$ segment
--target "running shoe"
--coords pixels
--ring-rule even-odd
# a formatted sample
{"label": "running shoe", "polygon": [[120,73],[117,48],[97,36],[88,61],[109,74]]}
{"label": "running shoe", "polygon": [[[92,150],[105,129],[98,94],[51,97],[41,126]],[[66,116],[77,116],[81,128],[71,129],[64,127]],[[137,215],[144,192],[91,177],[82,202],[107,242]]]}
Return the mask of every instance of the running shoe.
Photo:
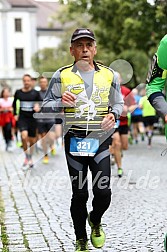
{"label": "running shoe", "polygon": [[103,231],[101,223],[96,225],[93,224],[90,219],[90,213],[88,216],[88,222],[91,228],[91,237],[90,235],[92,245],[96,248],[101,248],[103,247],[105,243],[105,239],[106,239],[104,231]]}
{"label": "running shoe", "polygon": [[110,157],[110,163],[112,167],[115,163],[115,159],[113,154],[111,154]]}
{"label": "running shoe", "polygon": [[123,150],[121,150],[121,158],[123,158]]}
{"label": "running shoe", "polygon": [[151,147],[151,143],[152,139],[151,137],[148,137],[148,147]]}
{"label": "running shoe", "polygon": [[17,140],[16,145],[17,147],[21,148],[22,146],[22,142],[18,141]]}
{"label": "running shoe", "polygon": [[166,252],[167,252],[167,235],[166,233],[164,240],[164,247]]}
{"label": "running shoe", "polygon": [[145,139],[143,132],[141,135],[141,141],[144,141]]}
{"label": "running shoe", "polygon": [[25,159],[22,166],[24,167],[28,165],[29,162],[27,158],[25,158]]}
{"label": "running shoe", "polygon": [[133,140],[132,136],[128,136],[128,140],[129,144],[133,145],[131,144],[133,144]]}
{"label": "running shoe", "polygon": [[85,252],[89,252],[88,247],[88,240],[83,238],[84,239],[80,239],[76,240],[75,251],[76,252],[82,252],[80,251]]}
{"label": "running shoe", "polygon": [[57,149],[53,148],[51,150],[51,155],[54,156],[56,155],[56,150]]}
{"label": "running shoe", "polygon": [[49,162],[49,157],[48,156],[44,156],[42,163],[44,164],[48,164]]}
{"label": "running shoe", "polygon": [[30,159],[28,163],[29,164],[29,168],[33,168],[34,166],[32,159]]}
{"label": "running shoe", "polygon": [[57,138],[56,143],[57,147],[60,148],[61,148],[63,144],[62,137],[58,137],[60,138]]}
{"label": "running shoe", "polygon": [[13,150],[11,142],[7,143],[6,147],[6,151],[9,152],[13,152]]}
{"label": "running shoe", "polygon": [[123,174],[123,169],[122,168],[118,168],[118,177],[120,177],[121,178]]}

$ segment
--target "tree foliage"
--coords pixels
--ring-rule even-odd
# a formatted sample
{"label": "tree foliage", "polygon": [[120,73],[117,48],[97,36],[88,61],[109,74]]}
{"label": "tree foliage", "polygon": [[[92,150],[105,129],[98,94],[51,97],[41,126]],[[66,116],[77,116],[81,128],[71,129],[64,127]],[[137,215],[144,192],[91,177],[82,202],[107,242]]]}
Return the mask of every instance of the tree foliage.
{"label": "tree foliage", "polygon": [[55,15],[53,18],[60,21],[64,26],[64,32],[61,38],[61,42],[58,47],[52,48],[47,48],[47,44],[45,48],[40,50],[35,53],[32,58],[32,63],[33,69],[39,73],[41,75],[46,72],[54,72],[59,68],[65,65],[71,64],[73,62],[73,58],[70,54],[69,46],[70,48],[70,41],[71,35],[74,31],[75,29],[79,27],[83,27],[85,23],[85,25],[91,27],[92,29],[96,26],[93,23],[89,25],[90,21],[90,16],[87,12],[82,14],[83,15],[78,15],[78,13],[74,12],[70,12],[67,5],[65,5],[60,6],[59,12],[55,13]]}
{"label": "tree foliage", "polygon": [[[61,45],[52,53],[52,58],[54,55],[54,61],[52,60],[47,64],[45,64],[45,68],[52,69],[56,66],[56,68],[65,64],[71,63],[71,58],[67,52],[69,49],[69,39],[73,31],[78,27],[88,27],[94,30],[97,38],[98,52],[96,59],[101,61],[105,64],[109,66],[112,61],[122,58],[130,62],[134,70],[134,76],[132,82],[133,86],[145,81],[146,75],[148,68],[149,61],[156,50],[159,40],[166,34],[167,28],[167,0],[156,0],[153,5],[145,0],[111,0],[60,0],[61,3],[64,4],[63,9],[60,13],[56,14],[55,18],[61,20],[63,24],[67,24]],[[45,49],[42,53],[50,54]]]}
{"label": "tree foliage", "polygon": [[167,23],[166,19],[167,15],[167,0],[156,0],[154,5],[152,5],[145,0],[128,0],[124,1],[120,0],[81,0],[77,1],[73,0],[67,0],[69,11],[70,13],[75,12],[88,12],[91,16],[91,21],[97,24],[96,34],[97,34],[100,44],[108,48],[113,50],[115,53],[119,53],[123,50],[130,49],[140,49],[148,53],[149,49],[157,42],[156,40],[161,38],[166,32],[167,28]]}
{"label": "tree foliage", "polygon": [[35,53],[32,58],[32,63],[33,69],[41,75],[42,75],[47,72],[48,74],[49,72],[52,73],[56,71],[56,70],[64,65],[66,65],[70,63],[71,56],[70,55],[66,48],[63,46],[66,44],[62,43],[59,47],[60,48],[45,48]]}

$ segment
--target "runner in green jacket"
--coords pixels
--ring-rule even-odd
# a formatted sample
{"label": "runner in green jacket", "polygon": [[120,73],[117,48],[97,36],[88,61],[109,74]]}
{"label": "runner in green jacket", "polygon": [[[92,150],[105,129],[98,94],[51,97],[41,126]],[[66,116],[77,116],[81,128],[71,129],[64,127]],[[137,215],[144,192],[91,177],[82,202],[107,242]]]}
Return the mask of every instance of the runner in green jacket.
{"label": "runner in green jacket", "polygon": [[[150,70],[149,70],[146,82],[148,84],[146,88],[147,92],[148,99],[153,107],[155,108],[158,113],[165,121],[165,130],[166,140],[167,138],[167,101],[165,101],[165,95],[167,100],[167,33],[162,39],[160,42],[157,52],[153,57],[153,58]],[[165,93],[162,92],[165,91]]]}
{"label": "runner in green jacket", "polygon": [[[162,39],[160,42],[157,52],[154,56],[153,58],[151,67],[147,77],[147,87],[146,87],[148,99],[152,105],[163,118],[164,118],[165,122],[165,130],[166,140],[167,138],[167,33]],[[167,252],[167,233],[164,240],[164,244],[165,250]],[[163,94],[164,89],[165,93]],[[166,97],[166,102],[165,99],[165,95]]]}

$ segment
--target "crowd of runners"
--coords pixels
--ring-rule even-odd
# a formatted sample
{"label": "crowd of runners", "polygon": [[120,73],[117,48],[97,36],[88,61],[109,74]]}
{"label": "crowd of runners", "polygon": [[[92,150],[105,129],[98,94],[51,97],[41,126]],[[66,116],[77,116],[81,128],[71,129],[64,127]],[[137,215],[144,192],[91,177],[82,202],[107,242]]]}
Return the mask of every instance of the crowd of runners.
{"label": "crowd of runners", "polygon": [[[33,162],[32,158],[35,143],[40,143],[36,145],[43,151],[43,157],[42,161],[45,165],[49,163],[49,155],[55,156],[56,152],[56,145],[63,145],[63,120],[52,117],[53,118],[34,118],[34,113],[39,112],[48,87],[48,79],[42,76],[36,81],[36,85],[34,87],[34,79],[28,74],[23,75],[23,87],[19,89],[12,95],[9,87],[4,87],[1,92],[0,105],[0,113],[1,117],[0,121],[1,129],[1,133],[4,139],[6,146],[6,151],[12,152],[15,144],[18,148],[22,148],[25,154],[25,159],[22,167],[28,166],[33,168]],[[130,89],[123,85],[121,85],[121,90],[124,100],[124,109],[122,115],[119,119],[114,134],[112,135],[113,141],[109,148],[111,156],[111,165],[116,164],[118,169],[118,176],[122,178],[123,172],[122,161],[123,151],[128,149],[128,145],[141,143],[139,141],[145,141],[147,147],[151,149],[154,127],[160,118],[157,116],[156,112],[149,102],[146,96],[146,92],[144,86],[138,88]]]}
{"label": "crowd of runners", "polygon": [[[40,107],[48,87],[48,80],[44,77],[40,77],[38,84],[34,87],[34,79],[28,74],[23,75],[23,87],[15,91],[12,97],[10,88],[8,87],[3,88],[1,92],[0,105],[0,118],[1,132],[5,142],[6,146],[5,150],[9,152],[13,151],[15,146],[22,148],[25,154],[25,158],[23,163],[23,167],[33,167],[33,160],[32,156],[36,148],[42,149],[43,155],[42,161],[45,165],[49,163],[49,155],[55,156],[56,152],[56,145],[62,145],[62,120],[53,118],[44,119],[40,118],[34,118],[34,113],[40,111]],[[39,91],[35,90],[38,89]]]}

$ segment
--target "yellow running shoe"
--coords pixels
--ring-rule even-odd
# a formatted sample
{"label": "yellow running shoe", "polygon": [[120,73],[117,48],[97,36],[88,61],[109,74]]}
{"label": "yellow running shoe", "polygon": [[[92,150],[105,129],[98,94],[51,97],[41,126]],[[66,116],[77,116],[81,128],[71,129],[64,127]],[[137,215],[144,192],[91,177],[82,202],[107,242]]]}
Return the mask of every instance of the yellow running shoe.
{"label": "yellow running shoe", "polygon": [[106,238],[105,234],[102,227],[101,223],[100,223],[96,225],[93,224],[90,219],[90,213],[88,216],[88,222],[91,228],[91,241],[92,245],[96,248],[102,248],[104,246]]}
{"label": "yellow running shoe", "polygon": [[17,147],[21,148],[22,146],[22,142],[18,141],[17,140],[16,145]]}
{"label": "yellow running shoe", "polygon": [[42,160],[43,164],[48,164],[49,163],[49,159],[48,156],[44,156],[43,161]]}
{"label": "yellow running shoe", "polygon": [[118,176],[120,179],[123,175],[123,169],[122,168],[118,168]]}
{"label": "yellow running shoe", "polygon": [[57,149],[53,148],[51,150],[51,155],[54,156],[56,155],[56,150]]}
{"label": "yellow running shoe", "polygon": [[75,252],[89,252],[88,247],[88,243],[87,239],[78,239],[80,240],[76,240],[76,243]]}

